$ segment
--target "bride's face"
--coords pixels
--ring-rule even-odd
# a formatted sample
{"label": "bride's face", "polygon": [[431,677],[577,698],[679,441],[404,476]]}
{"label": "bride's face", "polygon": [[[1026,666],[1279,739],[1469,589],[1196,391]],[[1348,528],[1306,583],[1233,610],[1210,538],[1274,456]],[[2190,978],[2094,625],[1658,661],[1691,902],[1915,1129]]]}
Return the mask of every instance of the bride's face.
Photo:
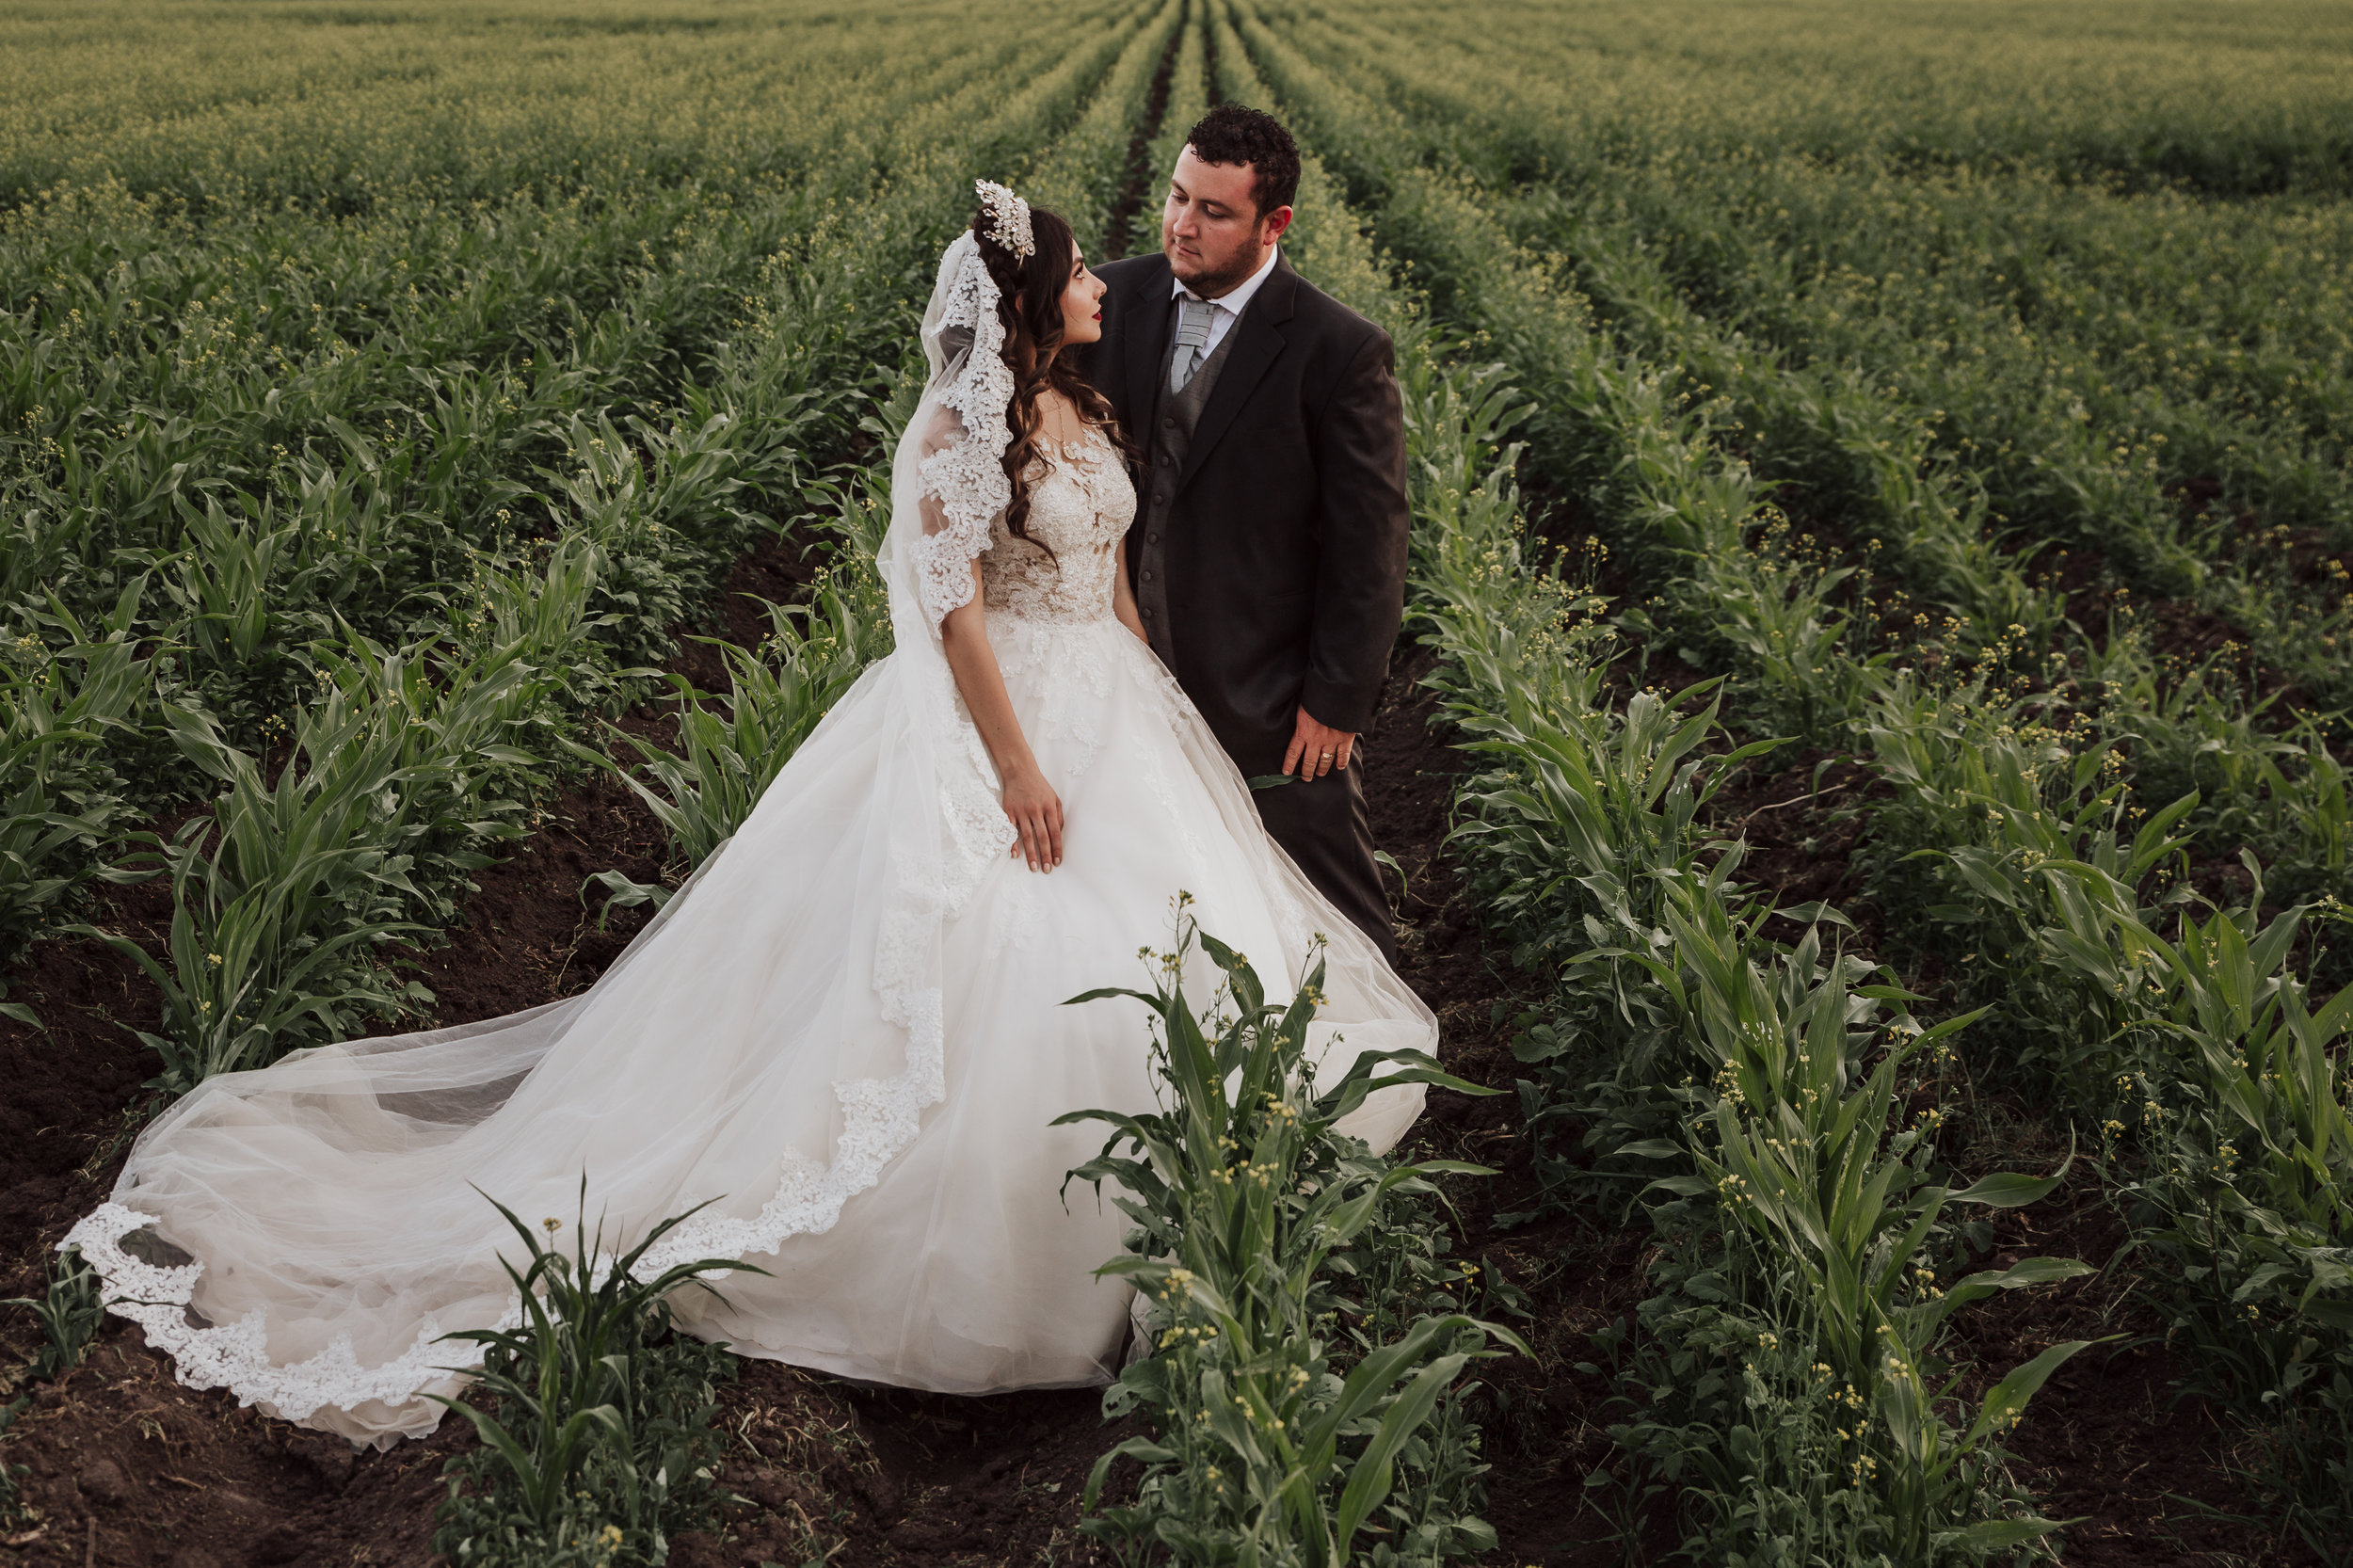
{"label": "bride's face", "polygon": [[1107,287],[1084,264],[1083,255],[1074,248],[1070,276],[1061,299],[1064,321],[1064,339],[1065,345],[1089,344],[1098,341],[1102,335],[1101,301]]}

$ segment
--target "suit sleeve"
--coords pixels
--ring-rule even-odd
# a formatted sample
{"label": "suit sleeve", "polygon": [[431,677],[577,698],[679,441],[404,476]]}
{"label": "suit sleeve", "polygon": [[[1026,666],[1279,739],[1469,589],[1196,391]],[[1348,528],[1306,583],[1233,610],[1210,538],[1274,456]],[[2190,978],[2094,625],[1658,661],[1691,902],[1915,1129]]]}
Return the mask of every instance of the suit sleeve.
{"label": "suit sleeve", "polygon": [[1393,370],[1393,344],[1386,334],[1376,330],[1369,335],[1343,374],[1312,434],[1321,492],[1321,544],[1307,675],[1300,699],[1309,715],[1343,731],[1362,731],[1371,720],[1402,614],[1409,519],[1401,395]]}

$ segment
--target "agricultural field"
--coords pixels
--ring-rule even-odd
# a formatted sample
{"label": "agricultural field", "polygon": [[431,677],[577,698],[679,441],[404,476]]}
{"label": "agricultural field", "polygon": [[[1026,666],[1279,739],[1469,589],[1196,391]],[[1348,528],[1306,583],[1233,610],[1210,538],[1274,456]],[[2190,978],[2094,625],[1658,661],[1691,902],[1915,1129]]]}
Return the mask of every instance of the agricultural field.
{"label": "agricultural field", "polygon": [[[2353,936],[2345,904],[2353,804],[2353,11],[2288,0],[2237,4],[1283,0],[219,2],[16,5],[0,30],[0,1562],[112,1564],[2329,1564],[2353,1561]],[[1092,257],[1154,247],[1160,184],[1194,118],[1220,100],[1280,112],[1308,153],[1291,260],[1397,339],[1417,511],[1407,627],[1366,753],[1408,978],[1440,1015],[1449,1087],[1390,1160],[1321,1130],[1313,1099],[1229,1095],[1208,1052],[1281,1085],[1305,1022],[1276,1007],[1167,1061],[1172,1112],[1126,1181],[1157,1350],[1113,1387],[951,1400],[729,1360],[665,1330],[658,1299],[543,1257],[549,1308],[430,1441],[368,1453],[181,1385],[56,1242],[106,1193],[137,1130],[194,1084],[328,1039],[487,1018],[582,991],[717,842],[890,636],[871,568],[935,262],[985,175],[1068,216]]]}

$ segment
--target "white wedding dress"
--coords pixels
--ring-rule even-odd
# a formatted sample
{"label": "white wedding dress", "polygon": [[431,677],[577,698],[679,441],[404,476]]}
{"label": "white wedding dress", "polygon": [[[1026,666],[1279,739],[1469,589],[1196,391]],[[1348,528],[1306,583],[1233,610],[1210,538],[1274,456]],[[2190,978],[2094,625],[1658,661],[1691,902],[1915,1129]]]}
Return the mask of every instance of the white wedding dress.
{"label": "white wedding dress", "polygon": [[[895,464],[893,526],[881,558],[899,641],[809,736],[745,823],[586,994],[479,1025],[327,1046],[201,1085],[145,1131],[108,1202],[67,1236],[103,1273],[111,1310],[137,1320],[190,1385],[222,1387],[277,1416],[379,1445],[431,1430],[474,1348],[444,1334],[520,1320],[499,1255],[520,1250],[489,1201],[571,1224],[585,1175],[588,1216],[617,1253],[663,1218],[717,1200],[659,1244],[648,1263],[740,1256],[768,1272],[720,1276],[726,1304],[691,1288],[674,1298],[685,1325],[741,1352],[894,1384],[961,1393],[1106,1381],[1124,1355],[1129,1290],[1091,1272],[1118,1252],[1126,1218],[1065,1173],[1102,1146],[1101,1125],[1048,1126],[1063,1112],[1155,1106],[1146,1011],[1131,999],[1061,1006],[1083,990],[1144,983],[1139,947],[1167,945],[1173,895],[1189,890],[1201,928],[1246,953],[1275,996],[1298,984],[1316,933],[1330,942],[1320,1040],[1327,1083],[1362,1050],[1435,1049],[1435,1019],[1262,830],[1244,781],[1156,657],[1112,616],[1115,549],[1135,510],[1131,486],[1109,440],[1094,432],[1032,472],[1032,545],[1003,531],[1002,438],[973,413],[1007,390],[967,238],[948,254],[925,328],[934,381]],[[937,617],[968,596],[972,559],[982,562],[988,632],[1025,734],[1066,810],[1065,861],[1040,874],[1014,856],[993,771],[945,669]],[[1385,1150],[1419,1112],[1417,1085],[1382,1090],[1348,1128]],[[1214,976],[1197,971],[1188,990],[1206,1001]]]}

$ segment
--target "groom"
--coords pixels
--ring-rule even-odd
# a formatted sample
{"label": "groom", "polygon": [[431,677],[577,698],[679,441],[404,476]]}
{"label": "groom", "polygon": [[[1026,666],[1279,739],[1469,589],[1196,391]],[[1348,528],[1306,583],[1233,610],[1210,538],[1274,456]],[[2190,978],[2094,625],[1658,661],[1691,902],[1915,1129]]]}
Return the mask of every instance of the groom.
{"label": "groom", "polygon": [[1301,173],[1297,146],[1279,121],[1258,111],[1225,104],[1194,125],[1174,170],[1162,216],[1160,252],[1104,264],[1103,334],[1082,363],[1140,455],[1137,519],[1126,540],[1132,584],[1148,638],[1245,776],[1289,775],[1292,781],[1255,792],[1264,824],[1316,886],[1394,960],[1393,936],[1353,744],[1372,715],[1401,616],[1408,520],[1401,408],[1387,334],[1302,280],[1280,252]]}

